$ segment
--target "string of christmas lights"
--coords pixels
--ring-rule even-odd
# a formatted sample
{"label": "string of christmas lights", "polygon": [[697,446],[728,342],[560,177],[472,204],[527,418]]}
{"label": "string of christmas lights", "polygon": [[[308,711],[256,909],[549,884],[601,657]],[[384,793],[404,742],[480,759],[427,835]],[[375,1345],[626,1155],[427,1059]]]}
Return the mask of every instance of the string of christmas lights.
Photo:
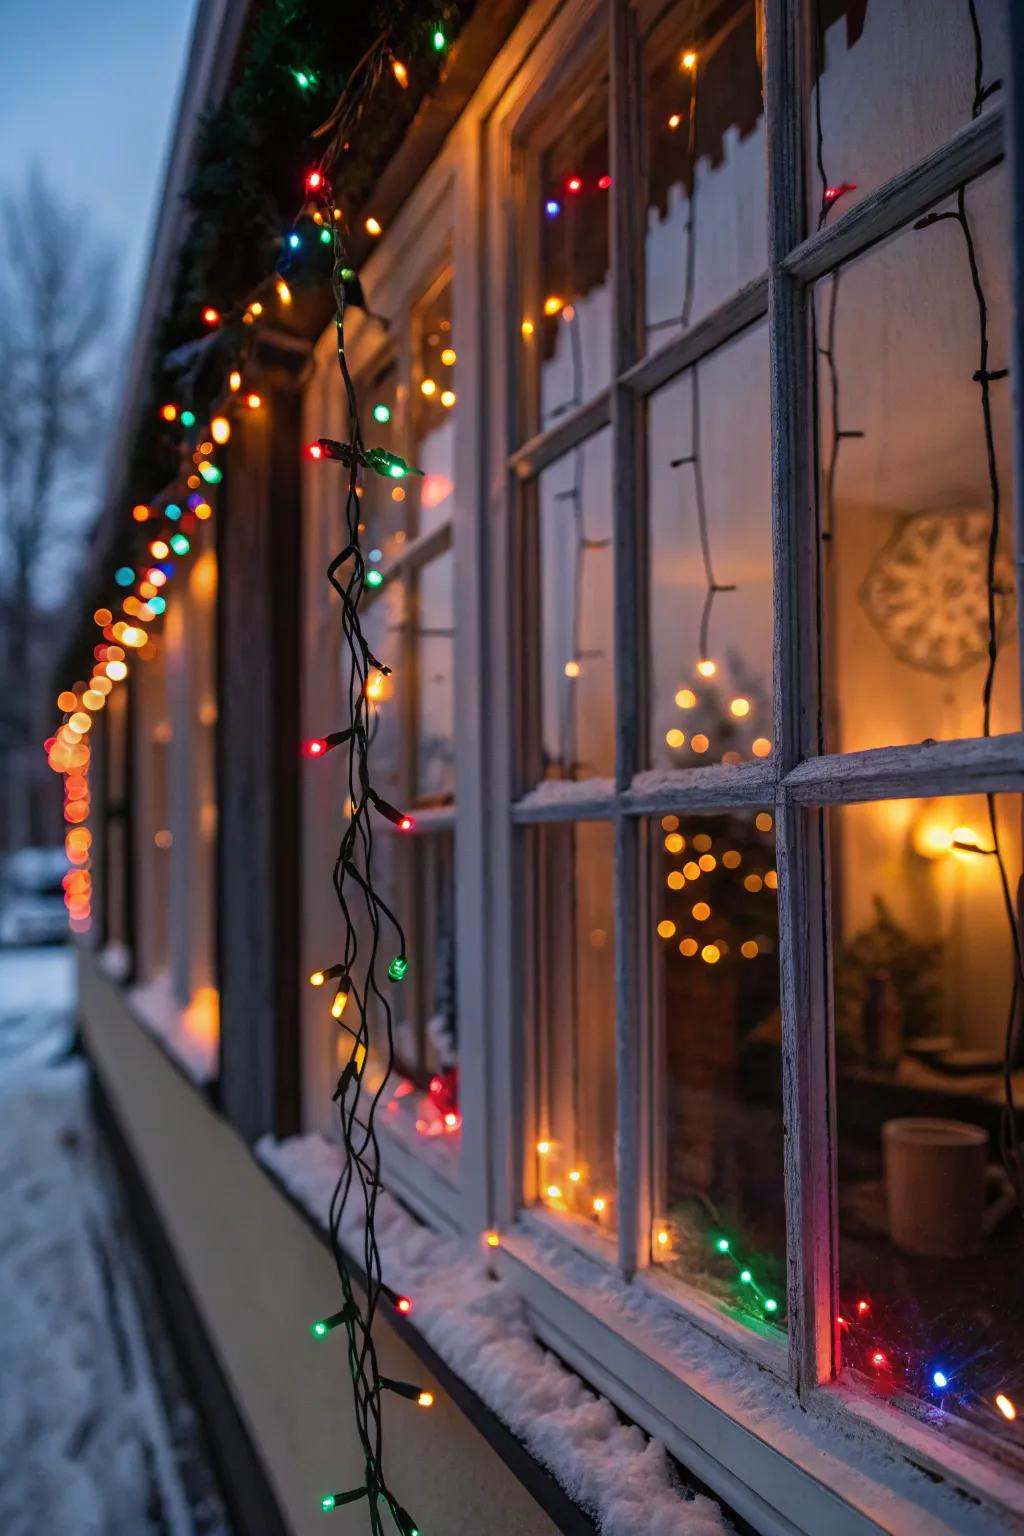
{"label": "string of christmas lights", "polygon": [[[347,474],[346,515],[348,542],[332,561],[326,576],[341,600],[343,634],[348,652],[348,724],[304,744],[303,752],[314,759],[347,744],[350,815],[334,861],[333,882],[343,920],[342,958],[309,977],[314,986],[336,981],[330,1013],[351,1044],[334,1092],[345,1159],[330,1208],[331,1240],[343,1296],[343,1307],[310,1325],[317,1340],[344,1329],[356,1424],[364,1465],[364,1482],[356,1489],[322,1495],[320,1506],[325,1513],[365,1498],[373,1535],[384,1532],[382,1510],[389,1512],[401,1536],[419,1536],[418,1526],[391,1490],[383,1470],[382,1400],[385,1392],[429,1409],[434,1395],[422,1387],[381,1375],[371,1328],[382,1300],[403,1316],[413,1304],[384,1283],[375,1230],[376,1203],[380,1190],[380,1154],[374,1120],[394,1065],[390,986],[403,982],[410,964],[402,924],[373,885],[373,814],[379,815],[401,834],[412,830],[413,818],[378,794],[371,781],[369,748],[374,733],[370,710],[375,684],[392,670],[373,655],[361,631],[358,609],[365,589],[381,585],[380,572],[365,565],[360,544],[359,477],[372,472],[396,481],[420,473],[396,455],[364,443],[355,389],[345,355],[344,319],[350,305],[367,310],[357,274],[348,264],[344,236],[347,220],[335,200],[330,174],[375,92],[389,75],[402,90],[409,87],[408,67],[396,56],[389,33],[380,34],[352,72],[335,108],[313,135],[328,139],[322,158],[306,175],[304,201],[282,243],[277,268],[227,314],[209,303],[200,314],[208,333],[231,339],[233,354],[214,415],[204,431],[192,406],[169,400],[159,409],[162,424],[177,434],[186,494],[133,507],[132,521],[147,526],[145,557],[112,573],[117,596],[93,615],[102,635],[92,679],[60,694],[61,724],[45,745],[50,765],[65,775],[68,858],[73,866],[65,880],[72,927],[83,932],[91,917],[90,831],[82,824],[88,815],[88,731],[112,688],[127,678],[129,649],[145,660],[156,651],[148,628],[167,611],[166,591],[180,561],[189,555],[194,527],[214,514],[211,496],[224,477],[214,452],[232,436],[227,409],[260,410],[263,399],[244,385],[243,370],[257,325],[294,302],[289,276],[307,280],[299,264],[308,240],[330,252],[339,366],[350,416],[347,442],[323,437],[305,450],[311,462],[338,463]],[[361,1307],[340,1235],[350,1198],[357,1189],[362,1199],[364,1302]],[[363,1079],[374,1023],[374,1048],[385,1069],[371,1093]],[[319,76],[309,67],[289,71],[301,93],[315,88]],[[378,975],[378,959],[386,932],[395,939],[384,977]],[[431,24],[430,45],[437,54],[448,48],[443,24]],[[381,224],[370,214],[364,224],[369,235],[380,235]],[[193,361],[206,343],[201,340],[183,349]],[[360,924],[369,929],[369,940],[360,942]],[[118,602],[126,618],[114,618]]]}

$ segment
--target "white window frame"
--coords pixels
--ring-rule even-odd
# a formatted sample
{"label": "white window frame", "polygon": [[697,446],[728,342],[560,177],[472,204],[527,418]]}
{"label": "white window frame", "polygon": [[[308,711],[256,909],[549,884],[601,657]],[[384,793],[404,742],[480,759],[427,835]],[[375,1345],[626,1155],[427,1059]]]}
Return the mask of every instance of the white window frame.
{"label": "white window frame", "polygon": [[[612,238],[614,382],[526,443],[516,441],[516,360],[520,347],[514,161],[516,137],[543,89],[607,31],[612,74],[610,129],[613,186],[639,186],[640,135],[634,113],[641,63],[629,0],[534,0],[494,61],[437,158],[384,235],[361,274],[374,308],[387,314],[428,244],[449,245],[457,281],[458,393],[453,520],[456,617],[456,923],[462,1140],[459,1190],[442,1189],[429,1166],[383,1132],[386,1182],[429,1222],[473,1236],[497,1228],[501,1274],[520,1291],[537,1334],[761,1531],[994,1530],[1003,1514],[1024,1515],[1021,1483],[1004,1465],[884,1404],[867,1402],[834,1376],[837,1255],[829,956],[820,935],[825,921],[825,807],[871,799],[1024,789],[1024,734],[824,756],[818,730],[816,487],[813,482],[813,368],[806,310],[811,285],[1001,161],[1007,109],[998,99],[938,149],[808,235],[803,194],[807,64],[801,0],[764,0],[769,268],[665,346],[644,355],[638,318],[622,296],[642,290],[643,254],[635,220],[617,199]],[[731,1322],[691,1288],[656,1286],[641,1262],[651,1233],[650,1108],[645,1031],[636,1005],[646,960],[627,892],[637,889],[644,819],[651,815],[773,807],[778,841],[788,1257],[788,1343],[777,1346]],[[645,397],[766,317],[773,356],[774,755],[742,766],[644,772],[643,518],[634,467]],[[570,1223],[523,1205],[530,1132],[524,1086],[522,827],[584,818],[608,820],[615,827],[619,1226],[614,1263]],[[511,595],[522,484],[606,425],[614,437],[617,740],[615,781],[538,792],[517,780],[516,614]],[[358,374],[379,340],[353,323],[349,358]],[[660,1325],[629,1314],[634,1295],[655,1299]],[[1017,417],[1014,496],[1024,505]],[[333,330],[318,345],[333,361]],[[750,1393],[765,1405],[752,1425]],[[558,1256],[576,1254],[570,1275]]]}
{"label": "white window frame", "polygon": [[[606,1284],[587,1301],[576,1271],[570,1283],[551,1260],[552,1232],[602,1265],[601,1246],[549,1212],[524,1209],[533,1137],[524,1102],[524,883],[520,828],[552,821],[608,820],[615,826],[619,1261],[623,1295],[652,1288],[642,1265],[651,1227],[650,1109],[645,1029],[637,1005],[646,960],[635,918],[644,818],[663,814],[773,807],[778,841],[788,1252],[788,1345],[780,1349],[726,1320],[696,1294],[674,1287],[680,1339],[738,1354],[821,1421],[864,1437],[898,1464],[922,1464],[990,1507],[1024,1511],[1020,1482],[999,1462],[942,1438],[895,1408],[866,1401],[835,1377],[838,1238],[834,1223],[835,1123],[829,959],[825,941],[825,810],[831,804],[1024,788],[1024,735],[825,755],[818,734],[816,487],[813,481],[813,371],[807,311],[814,282],[856,257],[1001,161],[1005,108],[997,96],[977,119],[815,233],[807,233],[804,182],[808,65],[799,0],[765,0],[765,82],[769,193],[769,268],[670,343],[645,355],[639,341],[642,252],[636,217],[619,197],[612,216],[613,383],[525,443],[516,439],[521,267],[515,253],[514,147],[538,97],[609,30],[612,187],[641,186],[637,89],[642,63],[629,0],[569,0],[533,7],[477,97],[487,171],[480,350],[488,412],[479,583],[488,607],[486,694],[511,704],[490,714],[480,840],[485,976],[464,1016],[486,1009],[493,1222],[501,1229],[503,1270],[521,1287],[538,1333],[763,1529],[868,1529],[872,1517],[862,1478],[838,1451],[813,1465],[744,1427],[736,1395],[665,1361],[657,1336],[608,1305]],[[767,316],[772,354],[775,744],[772,757],[741,766],[644,772],[643,513],[634,469],[643,402],[653,391]],[[515,636],[520,618],[510,595],[522,485],[605,426],[613,431],[617,734],[615,782],[532,788],[518,779]],[[883,1492],[909,1521],[899,1476]]]}

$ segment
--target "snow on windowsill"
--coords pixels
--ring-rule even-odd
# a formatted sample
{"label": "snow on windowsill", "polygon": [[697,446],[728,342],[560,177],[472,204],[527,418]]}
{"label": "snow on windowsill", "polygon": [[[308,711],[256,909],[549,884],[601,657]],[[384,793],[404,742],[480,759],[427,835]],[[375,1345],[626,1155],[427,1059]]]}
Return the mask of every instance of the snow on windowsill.
{"label": "snow on windowsill", "polygon": [[[722,1536],[731,1528],[716,1502],[702,1495],[690,1496],[676,1486],[667,1452],[635,1426],[622,1425],[614,1406],[594,1393],[533,1338],[521,1299],[507,1282],[492,1278],[483,1259],[457,1239],[440,1237],[410,1217],[385,1193],[377,1201],[377,1237],[388,1282],[414,1298],[416,1326],[426,1341],[528,1448],[608,1536]],[[329,1205],[341,1164],[341,1149],[315,1133],[279,1141],[266,1135],[254,1147],[258,1158],[326,1230]],[[361,1251],[361,1227],[354,1214],[341,1230],[347,1250]]]}
{"label": "snow on windowsill", "polygon": [[218,1032],[211,1024],[205,1010],[182,1006],[172,991],[169,975],[162,973],[151,981],[130,989],[127,994],[130,1005],[144,1028],[156,1038],[194,1084],[201,1087],[211,1085],[218,1076],[219,1050]]}

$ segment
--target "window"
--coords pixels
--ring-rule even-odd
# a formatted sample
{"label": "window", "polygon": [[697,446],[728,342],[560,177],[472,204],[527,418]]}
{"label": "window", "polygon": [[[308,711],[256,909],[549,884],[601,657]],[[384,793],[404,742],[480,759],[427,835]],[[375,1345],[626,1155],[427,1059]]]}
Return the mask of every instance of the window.
{"label": "window", "polygon": [[[352,327],[349,347],[367,440],[399,454],[423,472],[398,484],[370,474],[359,486],[369,578],[360,614],[367,643],[391,673],[371,672],[368,686],[374,788],[413,815],[413,831],[397,835],[378,819],[374,826],[375,875],[379,890],[404,924],[409,969],[401,987],[389,993],[396,1064],[382,1119],[391,1150],[384,1163],[415,1184],[411,1199],[433,1219],[456,1222],[461,1122],[455,925],[456,661],[453,524],[455,493],[455,449],[461,373],[453,266],[446,241],[421,243],[415,259],[394,268],[383,265],[379,286],[363,278],[375,306],[391,318],[386,330],[374,317]],[[307,579],[310,585],[305,706],[311,734],[320,734],[324,710],[342,703],[340,612],[319,588],[339,530],[339,489],[323,476],[310,480]],[[323,872],[323,847],[335,845],[348,794],[343,763],[328,760],[309,789],[315,798],[305,810],[308,971],[321,968],[337,940],[339,918],[333,891]],[[319,993],[307,997],[304,1027],[307,1118],[331,1135],[331,1121],[322,1114],[340,1065],[338,1031]],[[306,390],[313,435],[345,410],[332,333],[322,339],[316,374]],[[383,1081],[383,1061],[370,1060],[368,1081]]]}
{"label": "window", "polygon": [[[655,1293],[703,1331],[796,1388],[808,1408],[871,1423],[927,1460],[921,1423],[955,1434],[968,1453],[1012,1445],[1024,1390],[1012,1361],[1024,1314],[1012,1280],[1019,1266],[1007,1079],[1024,1096],[1013,1009],[1018,994],[1021,746],[1013,488],[1011,207],[1001,150],[1006,52],[998,7],[982,7],[977,55],[970,7],[945,0],[927,22],[901,1],[803,5],[804,28],[783,4],[608,2],[550,24],[489,122],[488,165],[514,168],[514,197],[489,201],[488,248],[505,299],[507,351],[485,359],[507,499],[489,501],[489,818],[481,854],[490,968],[478,991],[487,1051],[525,1078],[522,1100],[499,1093],[491,1146],[513,1268],[558,1345],[593,1366],[613,1325],[597,1305],[587,1317],[567,1281],[552,1301],[551,1238],[586,1252],[637,1294]],[[609,1369],[642,1419],[651,1359]],[[941,1190],[951,1181],[940,1212],[915,1195],[920,1179]]]}

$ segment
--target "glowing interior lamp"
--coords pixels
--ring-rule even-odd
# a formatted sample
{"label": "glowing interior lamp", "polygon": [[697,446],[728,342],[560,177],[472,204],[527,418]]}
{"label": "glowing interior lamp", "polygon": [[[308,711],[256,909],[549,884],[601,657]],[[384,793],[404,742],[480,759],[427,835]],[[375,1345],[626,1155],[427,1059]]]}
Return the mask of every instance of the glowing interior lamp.
{"label": "glowing interior lamp", "polygon": [[407,973],[408,967],[408,960],[406,956],[402,955],[397,955],[392,960],[388,969],[388,976],[393,981],[399,981],[403,979]]}
{"label": "glowing interior lamp", "polygon": [[181,412],[180,416],[180,420],[183,426],[187,428],[193,427],[196,422],[196,418],[195,413],[187,409]]}

